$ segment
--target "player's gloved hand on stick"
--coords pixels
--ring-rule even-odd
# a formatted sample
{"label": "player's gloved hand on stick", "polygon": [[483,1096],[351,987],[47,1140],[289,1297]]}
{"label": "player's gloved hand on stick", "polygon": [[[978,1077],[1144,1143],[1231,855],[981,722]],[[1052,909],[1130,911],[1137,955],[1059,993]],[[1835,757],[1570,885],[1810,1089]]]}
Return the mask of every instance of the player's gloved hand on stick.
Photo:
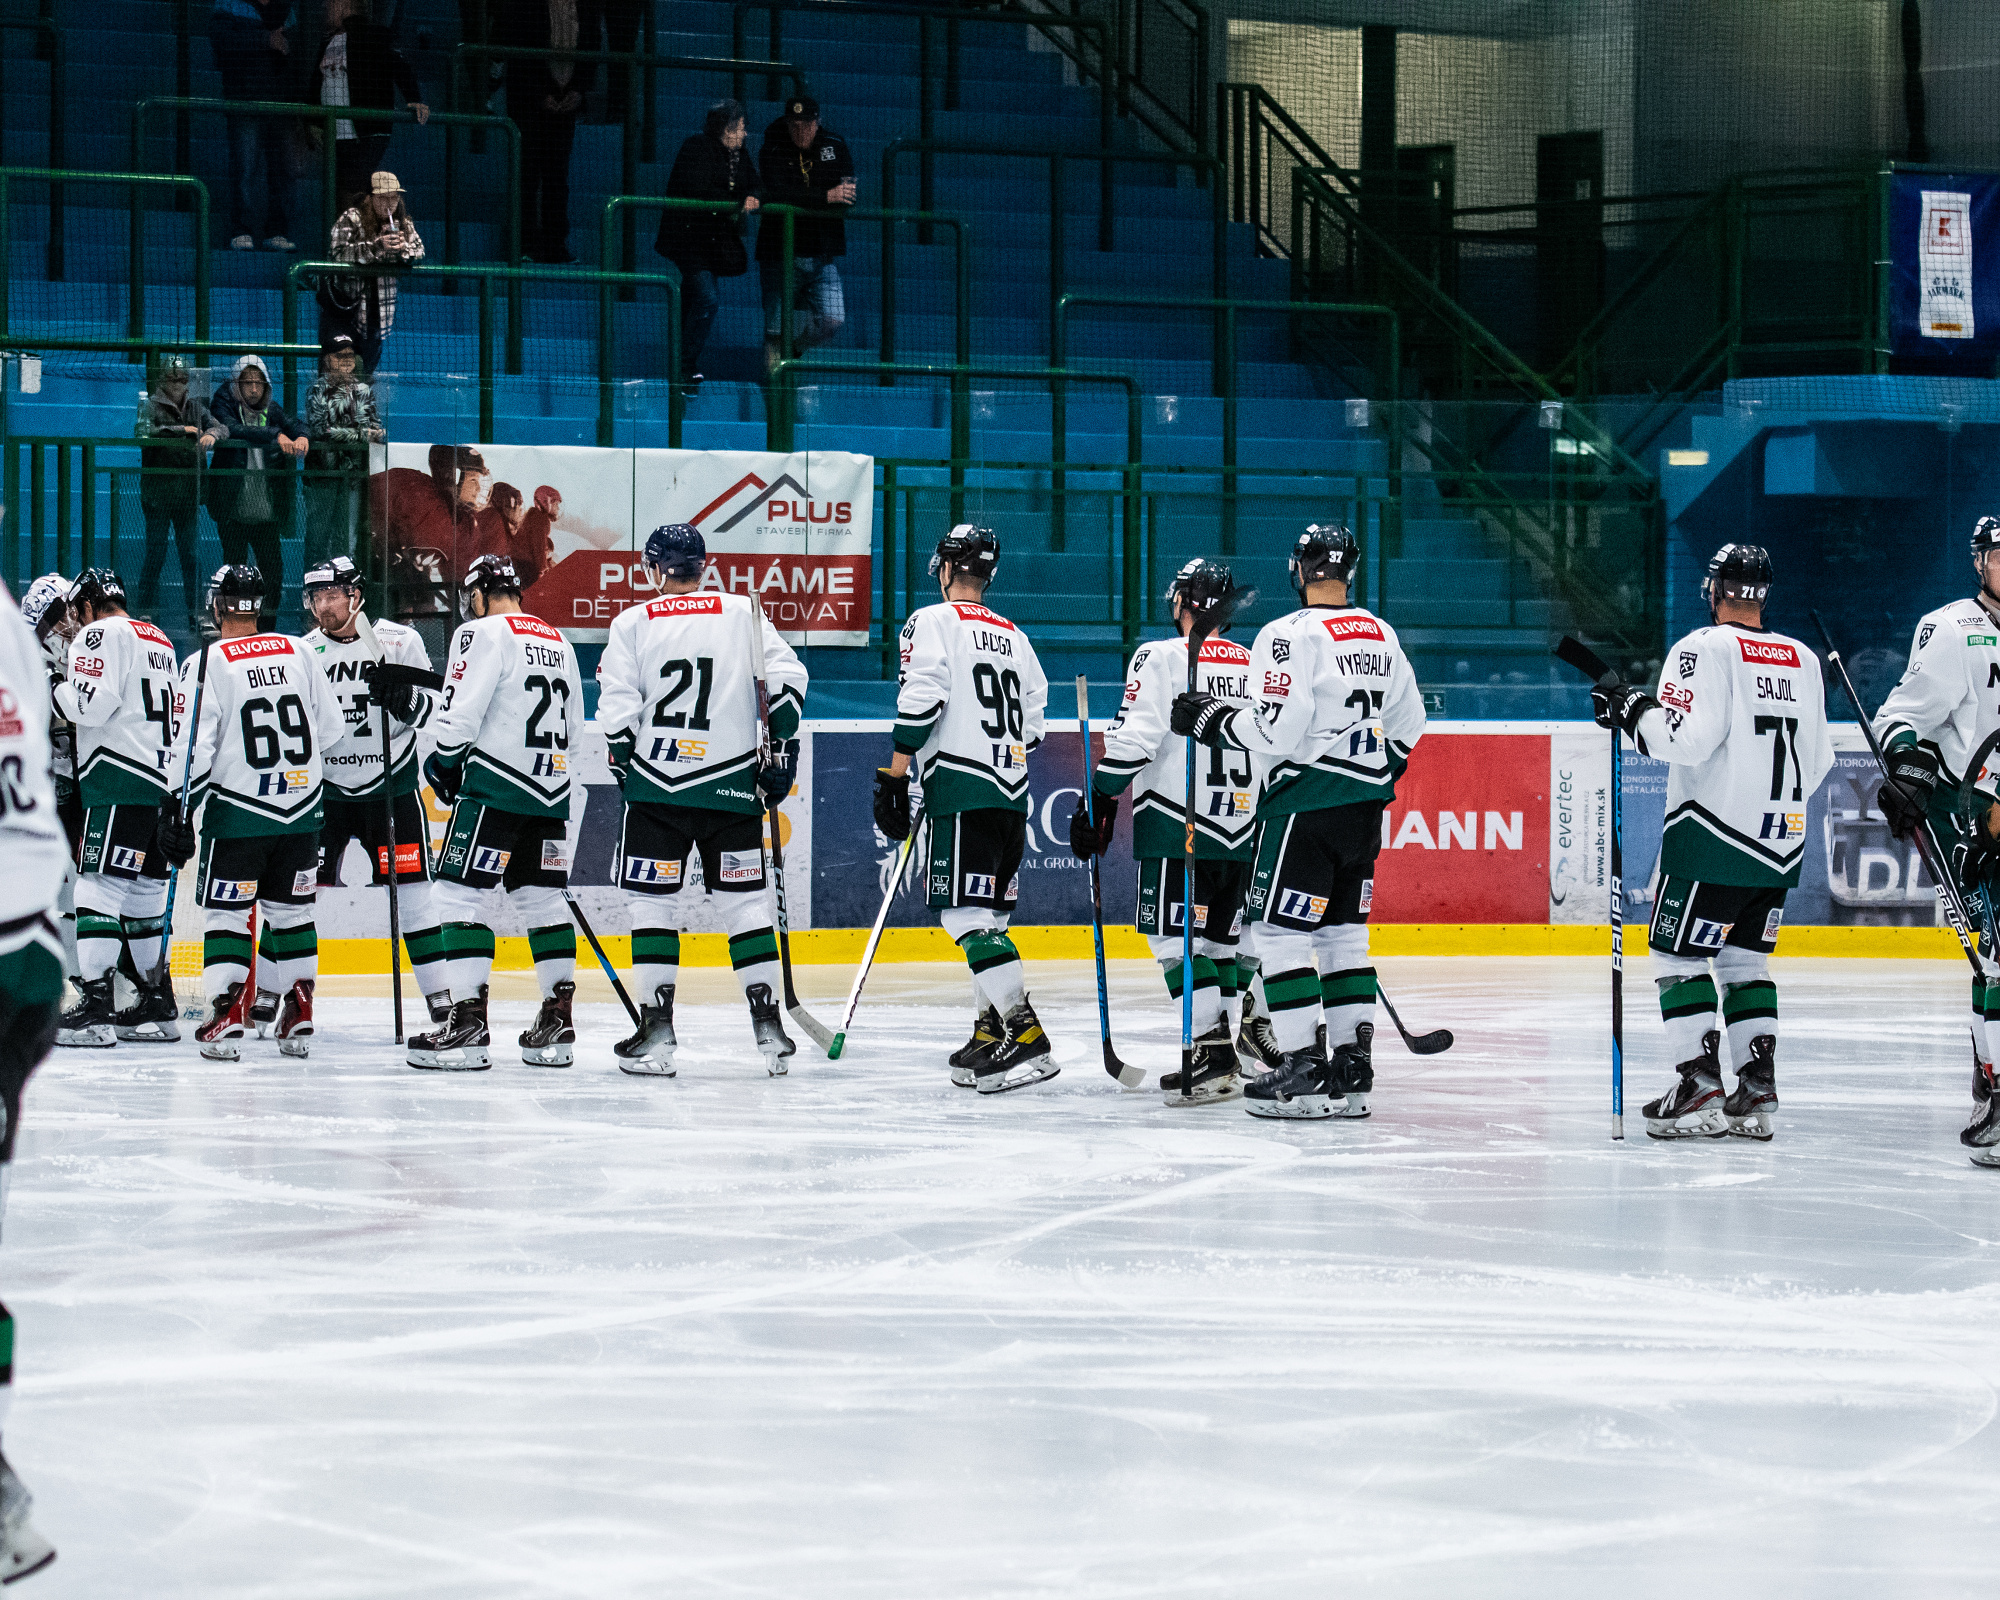
{"label": "player's gloved hand on stick", "polygon": [[416,720],[419,706],[418,691],[412,683],[392,681],[374,686],[373,693],[376,700],[393,719],[406,723]]}
{"label": "player's gloved hand on stick", "polygon": [[2000,842],[1985,835],[1982,828],[1974,842],[1956,847],[1953,852],[1960,884],[1966,893],[1972,893],[1982,887],[2000,885]]}
{"label": "player's gloved hand on stick", "polygon": [[455,805],[463,779],[462,763],[446,763],[434,752],[424,763],[424,774],[438,800],[446,806]]}
{"label": "player's gloved hand on stick", "polygon": [[1082,798],[1078,803],[1070,820],[1069,839],[1073,852],[1079,860],[1087,860],[1105,855],[1111,842],[1118,809],[1118,796],[1109,794],[1096,794],[1091,800],[1096,814],[1094,826]]}
{"label": "player's gloved hand on stick", "polygon": [[907,839],[911,831],[910,780],[908,773],[898,776],[884,768],[877,768],[873,799],[873,813],[875,824],[887,838],[897,843]]}
{"label": "player's gloved hand on stick", "polygon": [[170,798],[160,803],[157,837],[162,854],[176,867],[183,865],[195,855],[196,837],[192,826],[182,817],[178,798]]}
{"label": "player's gloved hand on stick", "polygon": [[628,730],[610,735],[607,739],[607,759],[612,775],[622,795],[631,769],[636,743],[636,736]]}
{"label": "player's gloved hand on stick", "polygon": [[1878,792],[1877,802],[1894,835],[1900,839],[1908,839],[1926,816],[1931,798],[1939,780],[1939,757],[1936,751],[1916,745],[1907,745],[1887,752],[1889,780]]}
{"label": "player's gloved hand on stick", "polygon": [[1629,736],[1637,737],[1637,724],[1645,712],[1659,707],[1659,702],[1643,686],[1623,683],[1593,686],[1591,693],[1594,719],[1598,726],[1608,729],[1618,727]]}
{"label": "player's gloved hand on stick", "polygon": [[1184,691],[1175,697],[1170,712],[1170,728],[1175,734],[1191,736],[1199,743],[1221,747],[1235,708],[1219,697]]}
{"label": "player's gloved hand on stick", "polygon": [[773,760],[760,767],[756,776],[756,784],[767,810],[776,808],[790,792],[792,782],[790,770],[783,761]]}

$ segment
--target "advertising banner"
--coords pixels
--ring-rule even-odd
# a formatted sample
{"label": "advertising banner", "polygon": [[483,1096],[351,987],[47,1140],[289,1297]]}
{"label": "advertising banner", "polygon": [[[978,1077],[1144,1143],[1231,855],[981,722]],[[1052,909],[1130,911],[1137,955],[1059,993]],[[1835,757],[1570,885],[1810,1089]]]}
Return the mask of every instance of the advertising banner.
{"label": "advertising banner", "polygon": [[873,458],[834,451],[778,453],[544,446],[392,444],[377,451],[370,487],[371,511],[380,552],[410,581],[456,582],[478,554],[508,555],[527,584],[523,605],[580,642],[602,642],[615,615],[634,602],[652,598],[638,561],[648,533],[664,523],[690,523],[701,530],[710,556],[704,586],[758,595],[777,630],[793,645],[865,647],[872,614]]}
{"label": "advertising banner", "polygon": [[1932,370],[1962,369],[1970,375],[1990,376],[2000,345],[2000,286],[1995,282],[2000,256],[2000,178],[1990,174],[1893,173],[1890,178],[1891,342],[1895,356],[1921,356]]}

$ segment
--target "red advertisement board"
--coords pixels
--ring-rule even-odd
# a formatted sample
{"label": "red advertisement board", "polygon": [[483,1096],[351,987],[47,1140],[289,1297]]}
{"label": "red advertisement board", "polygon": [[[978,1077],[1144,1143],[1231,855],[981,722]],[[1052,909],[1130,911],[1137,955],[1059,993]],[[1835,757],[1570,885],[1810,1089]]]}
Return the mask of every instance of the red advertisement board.
{"label": "red advertisement board", "polygon": [[1383,849],[1376,868],[1372,921],[1384,923],[1545,923],[1548,919],[1548,843],[1550,744],[1548,734],[1490,735],[1433,733],[1421,739],[1384,820]]}

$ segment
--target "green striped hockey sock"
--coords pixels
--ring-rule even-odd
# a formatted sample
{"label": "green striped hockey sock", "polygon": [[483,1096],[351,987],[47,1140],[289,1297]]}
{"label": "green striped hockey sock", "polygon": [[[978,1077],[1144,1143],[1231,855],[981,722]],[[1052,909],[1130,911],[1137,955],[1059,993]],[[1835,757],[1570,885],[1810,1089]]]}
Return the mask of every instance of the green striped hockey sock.
{"label": "green striped hockey sock", "polygon": [[1671,1060],[1677,1064],[1701,1057],[1703,1036],[1716,1028],[1717,992],[1712,978],[1706,971],[1695,975],[1657,979],[1661,1008]]}
{"label": "green striped hockey sock", "polygon": [[1004,1018],[1025,1000],[1024,976],[1018,951],[1007,932],[999,929],[979,929],[968,933],[959,940],[975,982],[988,1003]]}
{"label": "green striped hockey sock", "polygon": [[[1197,952],[1193,960],[1194,990],[1192,1005],[1193,1031],[1197,1037],[1212,1030],[1222,1015],[1219,975],[1216,964],[1209,956]],[[1162,963],[1163,974],[1169,994],[1178,1006],[1183,991],[1183,969],[1181,960],[1177,956]]]}
{"label": "green striped hockey sock", "polygon": [[2000,982],[1991,982],[1981,978],[1974,978],[1972,988],[1972,1031],[1978,1059],[1989,1064],[1994,1060],[1992,1053],[1994,1035],[1990,1030],[1994,1022],[2000,1019]]}
{"label": "green striped hockey sock", "polygon": [[448,987],[455,1000],[476,999],[481,985],[488,983],[495,950],[495,936],[488,926],[470,922],[445,922],[440,931],[442,953],[448,975]]}
{"label": "green striped hockey sock", "polygon": [[557,983],[574,979],[577,943],[574,922],[566,921],[560,924],[528,929],[531,956],[541,995],[545,998],[552,996]]}
{"label": "green striped hockey sock", "polygon": [[1320,981],[1321,1002],[1325,1017],[1329,1051],[1356,1041],[1358,1027],[1364,1023],[1373,1024],[1377,992],[1377,977],[1375,969],[1368,967],[1339,971],[1322,977]]}
{"label": "green striped hockey sock", "polygon": [[446,990],[450,983],[444,956],[442,934],[434,904],[433,885],[427,881],[401,884],[398,890],[398,918],[402,931],[404,946],[420,992],[427,997]]}
{"label": "green striped hockey sock", "polygon": [[259,933],[257,988],[281,994],[288,992],[293,982],[316,979],[318,948],[316,925],[308,913],[307,920],[281,928],[267,915]]}
{"label": "green striped hockey sock", "polygon": [[1316,971],[1309,966],[1265,973],[1263,980],[1265,996],[1279,1048],[1289,1053],[1308,1049],[1313,1045],[1320,1017],[1320,985]]}
{"label": "green striped hockey sock", "polygon": [[782,999],[782,978],[775,928],[765,925],[730,935],[728,943],[731,964],[740,985],[747,997],[751,985],[766,984],[773,1000]]}
{"label": "green striped hockey sock", "polygon": [[121,919],[123,950],[119,965],[129,978],[150,983],[160,968],[164,939],[164,921],[161,915],[147,917],[125,917]]}
{"label": "green striped hockey sock", "polygon": [[[676,987],[680,958],[680,934],[676,929],[635,925],[632,934],[632,970],[635,1001],[641,1005],[657,1005],[659,987]],[[639,909],[635,901],[635,916]]]}
{"label": "green striped hockey sock", "polygon": [[79,897],[76,922],[77,950],[80,976],[87,981],[98,979],[113,971],[117,965],[123,948],[122,919],[117,912],[97,909]]}
{"label": "green striped hockey sock", "polygon": [[1766,977],[1746,982],[1727,985],[1722,992],[1722,1011],[1727,1034],[1730,1065],[1739,1072],[1750,1060],[1749,1042],[1759,1035],[1778,1035],[1777,994],[1775,983]]}
{"label": "green striped hockey sock", "polygon": [[252,954],[252,941],[249,931],[250,910],[247,906],[240,910],[209,909],[205,914],[203,990],[206,997],[213,999],[227,992],[229,986],[247,980]]}

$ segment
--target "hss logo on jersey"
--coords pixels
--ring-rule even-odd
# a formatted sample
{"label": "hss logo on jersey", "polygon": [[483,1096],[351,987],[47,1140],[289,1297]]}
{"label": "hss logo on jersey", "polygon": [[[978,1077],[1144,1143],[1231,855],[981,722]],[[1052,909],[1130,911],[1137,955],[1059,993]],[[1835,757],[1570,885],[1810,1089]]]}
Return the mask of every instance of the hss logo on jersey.
{"label": "hss logo on jersey", "polygon": [[1002,771],[1025,769],[1025,746],[1018,744],[992,743],[991,748],[991,764],[994,769]]}
{"label": "hss logo on jersey", "polygon": [[281,796],[303,792],[310,787],[310,773],[308,769],[291,769],[283,771],[259,774],[257,794],[262,797]]}
{"label": "hss logo on jersey", "polygon": [[1248,791],[1219,791],[1211,796],[1207,815],[1224,819],[1251,815],[1253,811],[1252,797]]}
{"label": "hss logo on jersey", "polygon": [[1806,826],[1805,812],[1765,812],[1763,816],[1759,836],[1761,840],[1786,841],[1803,838]]}

